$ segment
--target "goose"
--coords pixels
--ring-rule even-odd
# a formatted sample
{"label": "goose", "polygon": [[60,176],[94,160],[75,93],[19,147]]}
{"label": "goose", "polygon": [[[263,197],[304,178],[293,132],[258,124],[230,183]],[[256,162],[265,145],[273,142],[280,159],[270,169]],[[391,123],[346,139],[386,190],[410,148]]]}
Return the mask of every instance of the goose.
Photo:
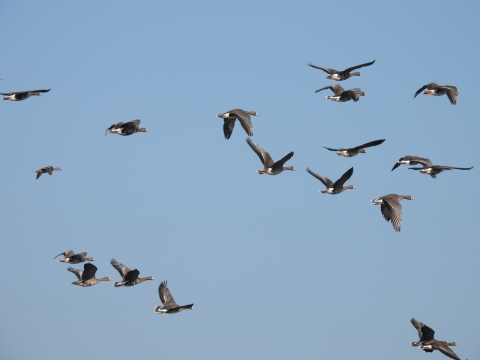
{"label": "goose", "polygon": [[108,133],[117,134],[123,136],[128,136],[138,132],[147,132],[149,131],[145,128],[139,128],[140,122],[142,122],[138,119],[127,122],[119,122],[110,126],[106,131],[105,134],[106,135],[108,131]]}
{"label": "goose", "polygon": [[284,163],[290,159],[294,155],[293,151],[288,154],[278,161],[274,162],[270,155],[265,150],[248,138],[246,140],[248,144],[252,149],[259,157],[261,161],[264,166],[264,170],[256,170],[260,174],[277,175],[285,170],[296,171],[296,169],[292,166],[283,167]]}
{"label": "goose", "polygon": [[234,128],[235,122],[238,119],[248,136],[253,136],[253,127],[250,115],[257,116],[259,115],[254,111],[247,111],[240,109],[234,109],[222,114],[218,114],[217,117],[224,119],[224,123],[223,127],[224,137],[228,140],[231,136]]}
{"label": "goose", "polygon": [[5,93],[0,93],[0,94],[6,96],[2,99],[4,100],[17,101],[21,101],[26,99],[32,96],[42,96],[41,93],[45,93],[50,91],[52,89],[43,89],[39,90],[31,90],[15,92]]}
{"label": "goose", "polygon": [[391,171],[395,170],[398,167],[403,164],[410,165],[416,165],[421,164],[425,167],[432,166],[432,164],[430,160],[426,158],[422,158],[417,156],[406,155],[408,156],[401,157],[398,161],[393,167]]}
{"label": "goose", "polygon": [[365,149],[364,148],[376,146],[382,144],[385,140],[386,139],[382,139],[378,140],[375,140],[353,148],[341,148],[337,149],[325,147],[327,150],[334,151],[340,151],[336,154],[339,156],[349,157],[353,157],[359,154],[360,153],[366,153]]}
{"label": "goose", "polygon": [[131,270],[127,267],[114,259],[111,259],[110,264],[118,271],[122,278],[122,282],[115,282],[113,287],[120,287],[124,286],[128,287],[136,285],[141,283],[147,280],[156,280],[151,276],[141,278],[137,278],[140,273],[137,269]]}
{"label": "goose", "polygon": [[454,342],[439,341],[434,339],[435,331],[421,322],[417,321],[415,318],[411,318],[411,322],[416,329],[417,329],[420,341],[416,342],[411,342],[412,346],[418,347],[426,352],[433,352],[434,350],[438,350],[447,356],[451,358],[457,360],[461,360],[448,346],[456,346],[458,345]]}
{"label": "goose", "polygon": [[431,95],[436,96],[441,96],[446,94],[450,101],[452,105],[456,104],[459,92],[455,86],[447,85],[441,86],[433,82],[423,86],[415,93],[414,98],[419,94],[425,89],[428,89],[424,93],[424,95],[429,96]]}
{"label": "goose", "polygon": [[360,89],[356,88],[348,90],[344,90],[342,86],[338,84],[326,86],[315,91],[315,93],[326,89],[330,89],[334,92],[335,96],[326,96],[326,98],[332,101],[341,102],[345,102],[351,100],[357,102],[360,96],[367,96],[367,94]]}
{"label": "goose", "polygon": [[35,171],[37,173],[36,178],[37,180],[42,174],[47,173],[50,175],[52,175],[53,171],[59,171],[63,170],[57,167],[47,166]]}
{"label": "goose", "polygon": [[353,167],[348,170],[334,183],[329,179],[319,174],[314,172],[307,167],[307,172],[319,180],[326,186],[325,190],[319,191],[324,194],[331,194],[333,195],[338,194],[348,189],[355,189],[353,185],[349,185],[345,187],[343,186],[346,181],[352,176],[353,172]]}
{"label": "goose", "polygon": [[96,261],[94,258],[90,257],[86,257],[87,253],[88,252],[82,252],[77,254],[72,250],[68,250],[62,253],[61,253],[55,257],[54,258],[54,259],[59,256],[63,254],[64,258],[59,260],[59,262],[62,262],[72,264],[76,264],[81,263],[87,261]]}
{"label": "goose", "polygon": [[102,281],[109,281],[112,279],[109,277],[98,278],[100,279],[95,278],[95,274],[97,270],[96,266],[90,263],[84,263],[84,270],[75,269],[71,267],[67,268],[67,270],[73,273],[78,277],[78,281],[72,282],[72,284],[84,287],[92,286]]}
{"label": "goose", "polygon": [[436,175],[446,170],[451,170],[455,169],[460,170],[470,170],[474,167],[464,168],[447,166],[433,165],[429,165],[431,166],[417,167],[412,167],[408,169],[415,170],[419,170],[420,173],[429,175],[433,178],[436,178]]}
{"label": "goose", "polygon": [[326,78],[334,80],[339,81],[345,80],[353,76],[362,76],[360,72],[350,72],[353,70],[363,67],[372,65],[375,61],[375,60],[370,62],[351,67],[346,69],[347,70],[340,71],[330,68],[326,68],[314,65],[310,63],[308,63],[308,65],[314,68],[322,70],[329,74]]}
{"label": "goose", "polygon": [[157,314],[161,314],[165,313],[170,314],[174,314],[182,311],[187,309],[190,310],[194,310],[193,306],[194,304],[179,306],[174,300],[167,286],[167,281],[162,281],[158,289],[160,299],[163,305],[164,306],[155,306],[154,311]]}
{"label": "goose", "polygon": [[375,205],[381,205],[381,211],[383,216],[387,222],[390,220],[396,232],[398,232],[401,230],[402,218],[402,207],[399,201],[403,199],[412,200],[414,199],[409,195],[404,195],[391,194],[383,196],[376,199],[370,201]]}

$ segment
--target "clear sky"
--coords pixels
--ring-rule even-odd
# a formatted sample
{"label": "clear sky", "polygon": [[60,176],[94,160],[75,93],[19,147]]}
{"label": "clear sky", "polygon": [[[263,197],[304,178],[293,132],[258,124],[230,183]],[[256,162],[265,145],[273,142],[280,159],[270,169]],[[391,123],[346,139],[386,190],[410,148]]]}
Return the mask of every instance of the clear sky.
{"label": "clear sky", "polygon": [[[49,93],[19,102],[1,101],[1,170],[0,355],[1,359],[333,359],[446,360],[442,353],[427,354],[409,345],[418,339],[410,320],[413,316],[435,330],[437,339],[458,342],[454,350],[461,359],[478,359],[480,314],[478,214],[480,173],[478,109],[480,6],[478,1],[287,2],[246,0],[241,2],[45,1],[1,2],[0,92],[52,88]],[[113,288],[113,281],[86,288],[70,285],[76,278],[54,256],[69,249],[95,257],[98,277],[120,278],[109,262],[111,258],[156,279],[131,288]],[[238,123],[230,140],[224,140],[219,114],[235,108],[254,110],[252,140],[267,150],[276,161],[292,150],[296,154],[287,162],[298,170],[277,176],[257,175],[263,165],[245,141],[246,134]],[[361,69],[362,76],[339,83],[347,89],[359,87],[369,95],[357,102],[337,103],[326,100],[329,90],[315,94],[316,89],[335,83],[322,71],[307,67],[307,63],[340,69],[375,60],[375,65]],[[403,200],[403,227],[398,234],[369,200],[391,193],[411,195],[415,201]],[[475,168],[470,171],[446,171],[435,179],[403,167],[390,171],[395,162],[404,155],[427,157],[435,164]],[[334,196],[319,194],[324,185],[304,171],[306,167],[335,180],[353,165],[354,189]],[[195,304],[195,310],[173,315],[155,315],[153,310],[160,302],[156,288],[165,279],[178,304]],[[432,81],[459,87],[458,105],[452,106],[446,97],[413,96],[417,89]],[[123,137],[103,134],[110,124],[139,118],[149,132]],[[353,158],[341,158],[321,147],[353,147],[377,138],[387,141]],[[35,180],[35,170],[51,164],[64,170]]]}

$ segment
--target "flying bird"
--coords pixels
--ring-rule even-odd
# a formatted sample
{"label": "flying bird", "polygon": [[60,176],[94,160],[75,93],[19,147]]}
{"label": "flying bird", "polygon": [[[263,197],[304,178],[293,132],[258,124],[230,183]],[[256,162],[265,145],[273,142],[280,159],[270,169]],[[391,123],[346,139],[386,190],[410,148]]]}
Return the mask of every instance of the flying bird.
{"label": "flying bird", "polygon": [[182,311],[187,309],[190,310],[194,310],[193,306],[194,304],[179,306],[174,300],[167,286],[167,281],[163,281],[160,285],[158,289],[160,299],[163,305],[164,306],[155,306],[154,311],[157,314],[161,314],[165,313],[170,314],[174,314]]}
{"label": "flying bird", "polygon": [[314,65],[310,63],[308,63],[308,65],[314,68],[322,70],[329,74],[326,78],[338,81],[346,80],[352,76],[362,76],[360,72],[350,72],[352,71],[359,68],[372,65],[375,61],[375,60],[370,62],[355,66],[348,68],[342,71],[340,71],[330,68],[326,68]]}
{"label": "flying bird", "polygon": [[408,156],[401,157],[393,167],[391,171],[395,170],[398,167],[403,164],[410,165],[416,165],[421,164],[425,167],[429,166],[433,166],[430,160],[426,158],[422,158],[417,156],[406,155]]}
{"label": "flying bird", "polygon": [[119,122],[110,126],[106,131],[105,134],[106,135],[108,131],[108,133],[117,134],[123,136],[128,136],[138,132],[147,132],[149,131],[145,128],[139,128],[140,122],[142,122],[138,119],[127,122]]}
{"label": "flying bird", "polygon": [[286,170],[296,171],[296,169],[292,166],[283,167],[284,163],[290,159],[294,155],[293,151],[288,154],[278,161],[274,162],[270,155],[265,150],[248,138],[246,140],[248,144],[252,149],[259,157],[261,161],[264,166],[263,170],[256,171],[260,174],[277,175]]}
{"label": "flying bird", "polygon": [[38,170],[36,170],[37,176],[36,174],[36,179],[38,179],[42,174],[47,173],[50,175],[52,175],[53,171],[61,171],[61,169],[57,167],[47,166],[48,167],[44,167]]}
{"label": "flying bird", "polygon": [[92,286],[102,281],[110,281],[112,278],[106,277],[97,279],[95,276],[97,270],[96,266],[90,263],[86,263],[84,266],[84,270],[75,269],[71,267],[67,268],[67,270],[73,273],[78,277],[78,281],[72,282],[72,284],[84,287]]}
{"label": "flying bird", "polygon": [[412,167],[408,169],[417,170],[423,174],[427,174],[431,176],[432,178],[436,178],[436,175],[446,170],[451,170],[455,169],[460,170],[469,170],[473,168],[473,166],[468,168],[455,167],[447,166],[433,165],[429,165],[431,166],[417,167]]}
{"label": "flying bird", "polygon": [[365,149],[364,148],[376,146],[381,144],[386,140],[384,139],[380,139],[382,140],[377,140],[369,142],[359,146],[351,148],[341,148],[337,149],[325,147],[327,150],[334,151],[339,151],[336,155],[347,157],[353,157],[359,154],[360,153],[366,153]]}
{"label": "flying bird", "polygon": [[32,96],[42,96],[41,93],[45,93],[50,91],[52,89],[43,89],[39,90],[31,90],[15,92],[5,93],[0,93],[0,94],[6,96],[2,99],[4,100],[17,101],[21,101],[26,99]]}
{"label": "flying bird", "polygon": [[307,166],[307,172],[322,182],[326,186],[326,190],[322,190],[319,192],[326,194],[338,194],[348,189],[354,189],[354,185],[349,185],[344,187],[344,183],[352,176],[353,172],[353,167],[348,170],[334,183],[329,179],[311,170]]}
{"label": "flying bird", "polygon": [[452,105],[456,104],[459,92],[455,86],[447,85],[441,86],[433,82],[423,86],[415,93],[414,98],[419,94],[425,89],[428,89],[424,93],[424,95],[429,96],[431,95],[436,96],[441,96],[446,94],[450,101]]}
{"label": "flying bird", "polygon": [[315,91],[315,93],[327,89],[333,90],[335,96],[326,96],[326,98],[332,101],[341,102],[345,102],[351,100],[355,102],[359,101],[360,96],[366,96],[368,95],[359,88],[356,88],[348,90],[344,90],[342,86],[338,84],[326,86]]}
{"label": "flying bird", "polygon": [[61,253],[55,257],[54,258],[54,259],[59,256],[63,254],[64,258],[59,260],[59,262],[62,262],[72,264],[76,264],[81,263],[87,261],[95,261],[95,259],[91,257],[86,257],[87,253],[88,252],[84,252],[76,254],[73,250],[68,250],[62,253]]}
{"label": "flying bird", "polygon": [[122,281],[114,283],[114,287],[120,287],[124,286],[127,287],[133,286],[143,282],[147,280],[156,280],[151,276],[141,278],[137,278],[140,273],[137,269],[132,270],[127,267],[121,263],[120,263],[114,259],[111,259],[110,263],[119,273],[122,277]]}
{"label": "flying bird", "polygon": [[248,136],[253,136],[253,127],[250,115],[257,116],[259,115],[254,111],[247,111],[240,109],[234,109],[222,114],[218,114],[217,117],[225,119],[224,120],[223,130],[225,139],[229,139],[231,136],[234,128],[235,122],[237,118],[241,125],[244,129]]}
{"label": "flying bird", "polygon": [[404,195],[391,194],[383,196],[376,199],[370,201],[375,205],[381,205],[381,211],[383,216],[387,222],[390,220],[396,232],[398,232],[401,230],[402,220],[402,207],[399,201],[403,199],[412,200],[414,199],[409,195]]}
{"label": "flying bird", "polygon": [[461,360],[448,346],[456,346],[458,345],[454,342],[438,341],[434,339],[435,331],[421,322],[417,321],[415,318],[411,318],[411,322],[416,329],[417,329],[420,341],[416,342],[411,342],[412,346],[418,347],[426,352],[433,352],[434,350],[438,350],[447,356],[451,358],[457,360]]}

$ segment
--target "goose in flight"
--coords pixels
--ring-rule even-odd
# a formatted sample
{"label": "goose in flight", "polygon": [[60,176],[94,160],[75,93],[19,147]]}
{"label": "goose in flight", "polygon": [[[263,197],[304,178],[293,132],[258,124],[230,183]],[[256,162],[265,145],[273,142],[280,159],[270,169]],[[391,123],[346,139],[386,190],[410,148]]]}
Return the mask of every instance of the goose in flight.
{"label": "goose in flight", "polygon": [[240,109],[234,109],[222,114],[218,114],[217,117],[225,119],[224,120],[223,130],[225,139],[229,139],[231,137],[235,124],[235,120],[238,120],[244,129],[248,136],[253,136],[253,127],[250,115],[257,116],[259,115],[254,111],[247,111]]}
{"label": "goose in flight", "polygon": [[391,194],[383,196],[376,199],[370,201],[375,205],[381,205],[381,211],[383,216],[387,222],[390,220],[396,232],[398,232],[401,230],[402,220],[402,207],[399,201],[403,199],[412,200],[414,199],[409,195],[404,195]]}
{"label": "goose in flight", "polygon": [[434,350],[438,350],[447,356],[455,360],[461,360],[448,346],[456,346],[458,345],[454,342],[439,341],[434,339],[435,331],[421,322],[412,317],[411,322],[416,329],[417,329],[420,341],[411,343],[412,346],[418,347],[426,352],[433,352]]}
{"label": "goose in flight", "polygon": [[160,299],[163,305],[164,306],[155,306],[154,311],[157,314],[161,314],[165,313],[170,314],[174,314],[182,311],[187,309],[190,310],[194,310],[193,306],[194,304],[179,306],[174,300],[167,286],[167,281],[163,281],[158,288],[159,294]]}
{"label": "goose in flight", "polygon": [[260,174],[277,175],[286,170],[296,171],[296,169],[292,166],[283,167],[284,163],[290,159],[294,155],[293,151],[288,154],[278,161],[274,162],[270,155],[265,150],[248,138],[246,140],[248,144],[252,149],[259,157],[261,161],[264,166],[263,170],[256,171]]}
{"label": "goose in flight", "polygon": [[326,190],[322,190],[319,192],[326,194],[331,194],[333,195],[338,194],[348,189],[354,189],[353,185],[344,186],[344,183],[352,176],[353,172],[353,167],[348,170],[334,183],[329,179],[311,170],[307,166],[307,172],[322,182],[326,186]]}
{"label": "goose in flight", "polygon": [[326,78],[338,81],[346,80],[352,76],[362,76],[360,72],[351,72],[354,70],[363,67],[372,65],[375,61],[375,60],[370,62],[351,67],[346,69],[342,71],[340,71],[330,68],[326,68],[314,65],[310,63],[308,63],[308,65],[314,68],[322,70],[329,74]]}

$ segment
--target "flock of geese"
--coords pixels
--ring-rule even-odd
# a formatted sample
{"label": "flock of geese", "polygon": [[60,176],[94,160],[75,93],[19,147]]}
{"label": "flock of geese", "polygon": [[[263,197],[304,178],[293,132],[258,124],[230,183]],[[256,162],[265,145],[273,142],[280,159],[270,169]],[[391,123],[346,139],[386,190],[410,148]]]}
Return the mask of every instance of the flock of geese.
{"label": "flock of geese", "polygon": [[[86,252],[76,253],[72,250],[68,250],[54,257],[65,256],[60,262],[70,264],[79,264],[85,262],[83,270],[68,267],[67,270],[73,273],[78,280],[71,283],[78,286],[87,287],[95,285],[103,281],[112,281],[110,277],[95,278],[97,267],[91,263],[95,261],[93,257],[88,257]],[[410,344],[427,352],[438,350],[449,357],[456,360],[461,360],[448,346],[456,346],[455,342],[438,341],[434,339],[435,331],[412,317],[411,322],[418,331],[419,341]],[[401,231],[402,217],[402,208],[400,204],[401,199],[414,200],[410,195],[389,194],[370,201],[375,205],[380,205],[381,212],[386,221],[390,221],[397,232]],[[297,170],[292,166],[283,165],[294,156],[294,151],[290,152],[278,161],[274,161],[268,152],[247,137],[246,142],[262,161],[263,169],[256,171],[260,174],[277,175],[286,170],[293,171]],[[253,128],[251,116],[258,116],[257,112],[238,109],[234,109],[216,116],[224,120],[223,131],[225,139],[229,140],[233,132],[236,120],[238,120],[248,136],[253,136]],[[433,165],[429,159],[408,155],[399,159],[393,167],[392,171],[401,165],[422,165],[408,168],[435,178],[440,173],[446,170],[469,170],[474,167],[465,168],[437,165]],[[320,181],[326,188],[320,192],[324,194],[337,195],[348,189],[354,189],[353,185],[343,186],[353,175],[354,167],[350,168],[335,182],[324,176],[313,171],[307,167],[307,172]],[[187,309],[194,310],[193,304],[180,306],[174,300],[167,286],[167,281],[162,281],[159,286],[158,291],[162,306],[155,306],[154,310],[156,314],[174,314]],[[151,276],[139,278],[140,271],[136,269],[132,270],[116,260],[111,258],[110,264],[119,272],[121,280],[113,283],[114,287],[131,287],[149,280],[156,280]],[[334,96],[325,96],[329,101],[344,102],[351,100],[355,102],[367,94],[359,88],[346,90],[338,84],[324,86],[315,93],[328,89],[333,92]],[[426,96],[439,96],[446,95],[453,105],[457,104],[458,91],[455,86],[447,85],[441,86],[433,82],[423,86],[415,93],[414,98],[423,91]],[[330,68],[322,67],[308,63],[313,68],[322,70],[329,74],[326,78],[337,81],[344,81],[353,76],[362,76],[360,72],[354,70],[374,64],[375,60],[370,62],[351,67],[341,71]],[[148,132],[147,128],[140,128],[141,120],[138,119],[126,122],[119,122],[107,128],[104,135],[108,133],[127,136],[140,132]],[[350,148],[325,148],[330,151],[336,151],[338,156],[353,157],[361,153],[366,153],[365,148],[377,146],[383,143],[386,139],[380,139]],[[51,89],[41,89],[4,93],[0,93],[5,96],[2,100],[20,101],[49,92]],[[43,174],[53,175],[53,171],[61,171],[59,167],[47,166],[36,170],[36,180]]]}

